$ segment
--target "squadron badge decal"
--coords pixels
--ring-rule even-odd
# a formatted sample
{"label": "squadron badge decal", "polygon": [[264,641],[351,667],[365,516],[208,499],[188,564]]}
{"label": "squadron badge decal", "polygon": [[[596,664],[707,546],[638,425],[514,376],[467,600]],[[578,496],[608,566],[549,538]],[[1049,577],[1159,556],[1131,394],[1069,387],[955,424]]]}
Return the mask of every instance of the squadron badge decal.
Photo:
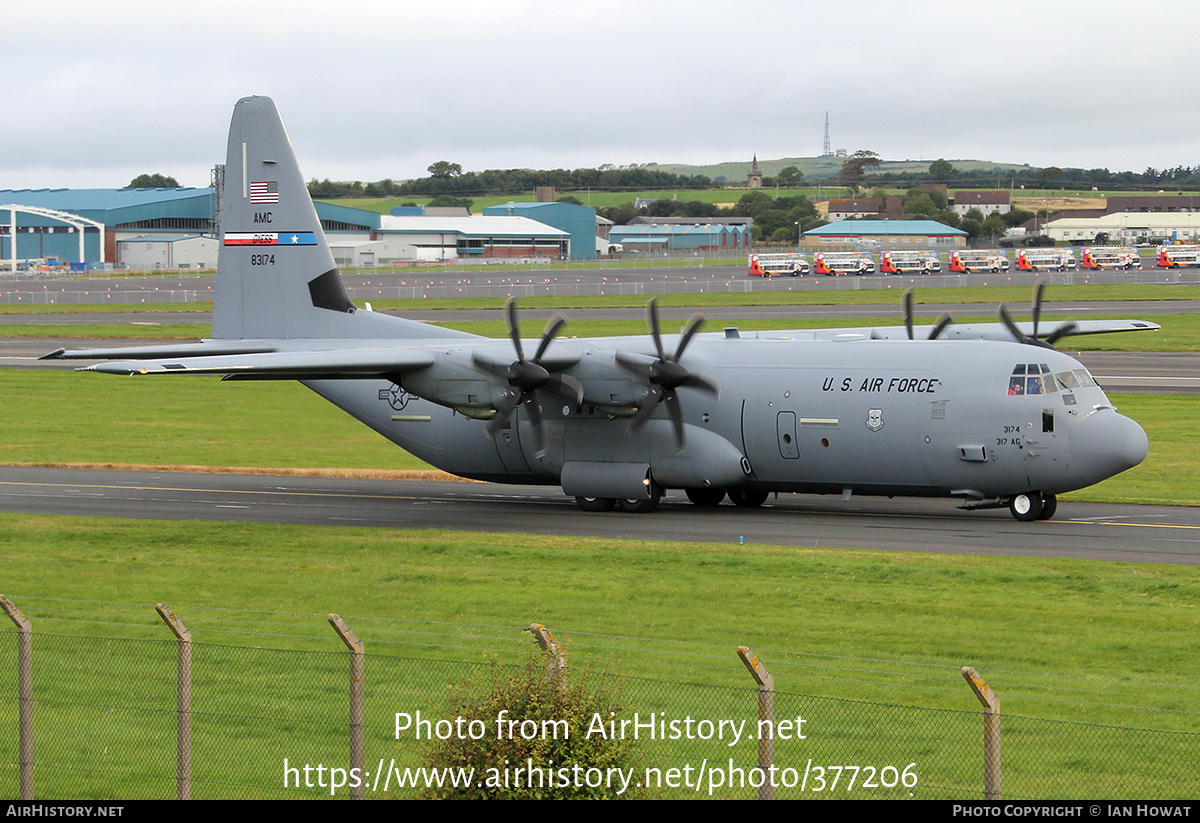
{"label": "squadron badge decal", "polygon": [[883,428],[884,424],[882,409],[869,409],[865,423],[866,427],[873,432],[877,432]]}

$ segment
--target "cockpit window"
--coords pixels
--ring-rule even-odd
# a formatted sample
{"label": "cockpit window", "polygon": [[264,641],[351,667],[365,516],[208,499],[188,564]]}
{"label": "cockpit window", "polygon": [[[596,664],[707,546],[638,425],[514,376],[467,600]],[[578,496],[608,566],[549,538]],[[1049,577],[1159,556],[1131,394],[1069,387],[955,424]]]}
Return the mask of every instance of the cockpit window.
{"label": "cockpit window", "polygon": [[1017,364],[1014,369],[1009,384],[1008,392],[1009,396],[1020,395],[1038,395],[1051,394],[1058,391],[1058,385],[1053,377],[1047,364]]}
{"label": "cockpit window", "polygon": [[1098,384],[1086,369],[1076,369],[1078,370],[1058,372],[1053,377],[1064,390],[1072,390],[1084,387],[1094,387]]}

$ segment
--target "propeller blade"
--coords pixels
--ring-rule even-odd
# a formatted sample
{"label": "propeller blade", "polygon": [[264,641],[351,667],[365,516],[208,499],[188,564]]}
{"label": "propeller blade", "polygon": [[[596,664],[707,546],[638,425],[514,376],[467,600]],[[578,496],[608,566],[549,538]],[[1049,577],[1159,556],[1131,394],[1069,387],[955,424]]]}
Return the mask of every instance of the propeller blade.
{"label": "propeller blade", "polygon": [[914,339],[913,302],[913,290],[910,288],[904,292],[904,306],[905,324],[909,340]]}
{"label": "propeller blade", "polygon": [[1028,338],[1016,325],[1009,314],[1004,304],[1001,304],[999,308],[999,315],[1001,320],[1013,336],[1015,340],[1022,343],[1027,342]]}
{"label": "propeller blade", "polygon": [[583,400],[583,388],[581,382],[569,375],[551,374],[543,387],[547,390],[572,401],[574,406],[579,406]]}
{"label": "propeller blade", "polygon": [[487,432],[493,436],[507,426],[513,412],[520,404],[524,398],[524,393],[518,389],[511,387],[506,390],[505,395],[500,402],[496,404],[496,416],[488,423]]}
{"label": "propeller blade", "polygon": [[636,375],[648,378],[650,377],[654,366],[653,362],[646,362],[638,357],[621,352],[616,352],[615,359],[619,366]]}
{"label": "propeller blade", "polygon": [[519,327],[516,310],[516,303],[515,298],[510,297],[506,302],[505,306],[506,314],[506,320],[512,341],[517,354],[518,361],[525,362],[520,336]]}
{"label": "propeller blade", "polygon": [[1051,346],[1061,338],[1067,336],[1074,334],[1079,328],[1077,323],[1073,321],[1068,321],[1061,324],[1046,337],[1045,343]]}
{"label": "propeller blade", "polygon": [[704,391],[714,395],[714,399],[719,399],[720,393],[719,385],[711,378],[705,375],[700,375],[691,374],[679,385]]}
{"label": "propeller blade", "polygon": [[930,340],[938,339],[943,332],[954,322],[953,318],[948,314],[943,314],[931,332],[928,338]]}
{"label": "propeller blade", "polygon": [[647,304],[646,313],[646,319],[655,344],[656,351],[659,359],[666,359],[661,340],[658,317],[656,298],[652,298]]}
{"label": "propeller blade", "polygon": [[554,337],[556,337],[559,331],[568,321],[563,314],[556,314],[548,322],[543,333],[542,339],[533,359],[533,362],[539,362]]}
{"label": "propeller blade", "polygon": [[656,384],[651,384],[648,392],[636,415],[632,419],[629,425],[629,431],[634,434],[638,433],[653,414],[664,393],[662,387]]}
{"label": "propeller blade", "polygon": [[1038,332],[1043,300],[1043,296],[1045,285],[1045,281],[1039,281],[1035,288],[1033,302],[1032,304],[1033,338],[1038,340]]}
{"label": "propeller blade", "polygon": [[677,449],[677,451],[682,451],[686,445],[686,439],[682,411],[677,394],[672,391],[665,394],[665,401],[674,431]]}
{"label": "propeller blade", "polygon": [[697,313],[690,318],[684,332],[681,337],[675,353],[674,360],[678,362],[689,342],[705,321],[703,315]]}
{"label": "propeller blade", "polygon": [[472,366],[477,370],[499,378],[507,380],[510,374],[509,370],[510,366],[506,363],[499,363],[486,359],[476,353],[472,355]]}

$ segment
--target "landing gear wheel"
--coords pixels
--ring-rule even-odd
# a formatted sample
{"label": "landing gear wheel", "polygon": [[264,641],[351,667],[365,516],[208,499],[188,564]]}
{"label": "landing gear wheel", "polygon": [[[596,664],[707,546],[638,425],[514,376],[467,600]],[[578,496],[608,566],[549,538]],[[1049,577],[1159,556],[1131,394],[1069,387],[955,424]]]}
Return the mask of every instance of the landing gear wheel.
{"label": "landing gear wheel", "polygon": [[768,496],[768,492],[752,491],[730,491],[728,494],[731,501],[738,507],[757,507],[762,505],[766,500]]}
{"label": "landing gear wheel", "polygon": [[657,506],[661,496],[661,491],[654,489],[650,498],[626,499],[616,499],[615,504],[617,511],[629,513],[647,513],[653,511]]}
{"label": "landing gear wheel", "polygon": [[1036,492],[1015,495],[1010,499],[1009,504],[1010,511],[1015,519],[1022,522],[1033,522],[1041,517],[1044,507],[1042,496]]}
{"label": "landing gear wheel", "polygon": [[604,512],[612,510],[616,501],[611,498],[575,496],[576,504],[581,510],[589,512]]}
{"label": "landing gear wheel", "polygon": [[1054,515],[1057,508],[1057,500],[1055,495],[1046,493],[1043,497],[1042,511],[1038,519],[1043,520],[1050,520]]}
{"label": "landing gear wheel", "polygon": [[709,508],[718,506],[722,501],[726,494],[724,490],[707,488],[690,488],[685,490],[688,499],[695,505],[701,507]]}

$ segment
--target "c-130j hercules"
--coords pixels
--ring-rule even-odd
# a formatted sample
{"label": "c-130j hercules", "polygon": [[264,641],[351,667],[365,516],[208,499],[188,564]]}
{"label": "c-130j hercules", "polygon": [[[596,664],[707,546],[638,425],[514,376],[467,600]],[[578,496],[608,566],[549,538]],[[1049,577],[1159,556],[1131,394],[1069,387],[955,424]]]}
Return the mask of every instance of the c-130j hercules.
{"label": "c-130j hercules", "polygon": [[1041,293],[1035,298],[1033,324],[1015,324],[1002,307],[1000,324],[914,326],[908,297],[905,328],[697,333],[703,318],[695,315],[679,335],[661,335],[654,301],[647,308],[650,336],[582,339],[556,337],[565,320],[555,316],[539,341],[520,340],[513,302],[507,305],[510,340],[495,340],[355,308],[341,280],[277,109],[268,97],[247,97],[236,104],[229,137],[212,337],[199,343],[106,350],[59,350],[46,357],[111,360],[88,368],[99,372],[140,375],[223,374],[227,380],[295,379],[422,460],[456,475],[493,482],[558,485],[586,511],[651,512],[665,489],[683,489],[696,506],[761,505],[770,492],[963,497],[966,508],[1008,508],[1019,521],[1052,517],[1058,494],[1091,485],[1141,463],[1148,451],[1147,436],[1136,422],[1119,414],[1083,365],[1050,345],[1065,335],[1159,328],[1141,321],[1084,321],[1040,333]]}

